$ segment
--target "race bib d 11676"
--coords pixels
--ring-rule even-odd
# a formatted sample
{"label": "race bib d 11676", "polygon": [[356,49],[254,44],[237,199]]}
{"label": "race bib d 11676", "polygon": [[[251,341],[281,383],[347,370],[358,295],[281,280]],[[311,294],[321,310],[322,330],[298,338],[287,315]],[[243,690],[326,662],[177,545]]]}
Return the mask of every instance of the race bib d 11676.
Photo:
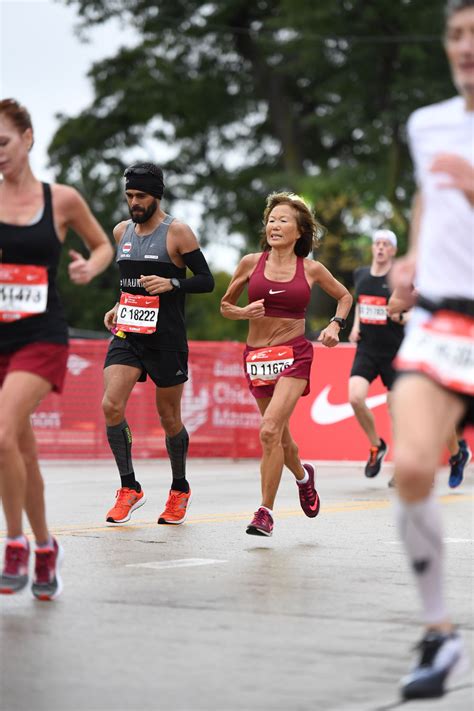
{"label": "race bib d 11676", "polygon": [[152,296],[134,295],[122,292],[117,313],[117,329],[122,331],[143,334],[151,334],[156,331],[159,311],[159,296]]}
{"label": "race bib d 11676", "polygon": [[0,322],[10,322],[40,314],[46,311],[48,295],[48,276],[46,267],[42,266],[0,263]]}
{"label": "race bib d 11676", "polygon": [[294,362],[294,356],[292,346],[279,346],[257,349],[251,352],[246,357],[246,371],[250,378],[252,385],[257,386],[271,385],[276,383],[278,377],[282,371],[291,366]]}
{"label": "race bib d 11676", "polygon": [[412,370],[425,373],[437,382],[449,389],[468,395],[474,396],[474,319],[464,315],[446,311],[439,311],[429,321],[410,330],[403,342],[395,361],[396,367],[401,370]]}

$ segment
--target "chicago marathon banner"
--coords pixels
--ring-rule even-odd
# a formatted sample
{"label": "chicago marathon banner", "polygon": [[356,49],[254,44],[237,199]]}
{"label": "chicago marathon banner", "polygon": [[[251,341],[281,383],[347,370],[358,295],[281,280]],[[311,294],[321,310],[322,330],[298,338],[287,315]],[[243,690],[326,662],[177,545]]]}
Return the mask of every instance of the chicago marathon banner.
{"label": "chicago marathon banner", "polygon": [[[202,342],[190,341],[189,380],[184,386],[181,416],[190,435],[190,457],[260,458],[261,453],[259,434],[260,414],[244,378],[243,353],[244,345],[236,342]],[[103,388],[103,363],[109,341],[71,339],[65,390],[61,396],[52,393],[43,400],[32,419],[41,459],[111,459],[101,407]],[[331,350],[314,343],[315,353],[312,370],[310,395],[300,399],[292,418],[290,427],[303,459],[342,461],[365,461],[368,454],[368,443],[354,416],[348,400],[348,381],[355,348],[345,343]],[[167,458],[164,432],[160,425],[156,409],[154,384],[149,379],[144,383],[137,383],[129,399],[126,416],[132,431],[134,458]],[[367,402],[375,417],[379,434],[391,444],[391,429],[386,403],[386,391],[378,378],[371,386]],[[466,433],[469,441],[474,444],[473,429]]]}

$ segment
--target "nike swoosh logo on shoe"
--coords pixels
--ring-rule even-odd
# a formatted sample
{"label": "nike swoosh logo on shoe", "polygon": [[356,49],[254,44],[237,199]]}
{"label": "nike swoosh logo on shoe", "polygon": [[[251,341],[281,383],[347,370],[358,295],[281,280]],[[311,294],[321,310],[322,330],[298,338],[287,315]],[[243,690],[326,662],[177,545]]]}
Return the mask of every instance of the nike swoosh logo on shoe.
{"label": "nike swoosh logo on shoe", "polygon": [[283,293],[287,290],[274,290],[270,289],[269,292],[270,295],[279,294],[279,293]]}
{"label": "nike swoosh logo on shoe", "polygon": [[[328,394],[332,386],[328,385],[321,391],[313,403],[311,410],[311,418],[315,423],[323,425],[330,425],[344,420],[354,416],[354,412],[352,406],[348,402],[340,404],[333,404],[328,401]],[[369,397],[365,401],[367,408],[372,409],[385,403],[387,397],[386,392],[382,394]]]}
{"label": "nike swoosh logo on shoe", "polygon": [[309,508],[312,510],[310,511],[315,511],[317,508],[319,502],[319,498],[317,494],[316,497],[315,501],[313,505],[309,505]]}

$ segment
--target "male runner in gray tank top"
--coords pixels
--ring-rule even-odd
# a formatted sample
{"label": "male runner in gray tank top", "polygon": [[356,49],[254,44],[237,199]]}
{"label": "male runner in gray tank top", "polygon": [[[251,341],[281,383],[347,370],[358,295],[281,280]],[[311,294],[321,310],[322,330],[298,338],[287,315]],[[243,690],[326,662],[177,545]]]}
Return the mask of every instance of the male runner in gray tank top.
{"label": "male runner in gray tank top", "polygon": [[[181,398],[188,371],[188,348],[184,316],[185,294],[211,292],[214,287],[214,280],[194,234],[189,226],[166,214],[160,207],[164,186],[162,169],[151,163],[136,163],[125,170],[125,192],[131,219],[119,223],[114,230],[120,274],[120,299],[104,318],[105,326],[115,334],[109,346],[104,367],[105,391],[102,405],[107,427],[107,437],[119,470],[122,485],[116,494],[116,501],[105,517],[108,523],[121,524],[130,520],[131,513],[145,503],[146,497],[135,476],[131,453],[132,434],[125,418],[125,408],[136,382],[145,380],[147,375],[155,382],[157,411],[166,436],[166,446],[172,468],[172,483],[165,509],[158,518],[159,524],[181,524],[185,519],[192,494],[186,476],[186,460],[189,438],[181,418]],[[194,275],[186,279],[186,268]]]}

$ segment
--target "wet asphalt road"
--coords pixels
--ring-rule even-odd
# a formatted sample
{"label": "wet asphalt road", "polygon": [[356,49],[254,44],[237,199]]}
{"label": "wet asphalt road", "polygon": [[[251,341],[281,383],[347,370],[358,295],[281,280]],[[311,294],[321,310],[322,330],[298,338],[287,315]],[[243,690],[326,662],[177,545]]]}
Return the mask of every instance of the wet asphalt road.
{"label": "wet asphalt road", "polygon": [[[136,462],[138,475],[148,500],[123,527],[106,526],[105,515],[113,500],[118,477],[111,462],[43,463],[50,523],[65,548],[63,595],[52,604],[35,601],[28,592],[0,598],[0,710],[7,711],[379,711],[400,708],[397,683],[410,664],[410,649],[419,637],[418,600],[396,534],[391,507],[394,492],[387,488],[390,465],[374,480],[365,480],[362,465],[324,464],[317,467],[317,484],[322,500],[321,514],[308,520],[299,509],[296,486],[286,471],[275,507],[275,529],[272,539],[247,536],[244,530],[259,502],[258,462],[247,460],[190,460],[188,469],[194,497],[187,522],[178,528],[155,524],[166,498],[169,481],[167,461]],[[473,509],[474,469],[472,465],[461,489],[449,491],[446,470],[440,470],[437,490],[442,502],[446,538],[448,599],[455,621],[461,626],[472,655],[474,594],[473,563]],[[441,700],[403,704],[403,710],[467,711],[473,708],[473,676],[464,678]]]}

